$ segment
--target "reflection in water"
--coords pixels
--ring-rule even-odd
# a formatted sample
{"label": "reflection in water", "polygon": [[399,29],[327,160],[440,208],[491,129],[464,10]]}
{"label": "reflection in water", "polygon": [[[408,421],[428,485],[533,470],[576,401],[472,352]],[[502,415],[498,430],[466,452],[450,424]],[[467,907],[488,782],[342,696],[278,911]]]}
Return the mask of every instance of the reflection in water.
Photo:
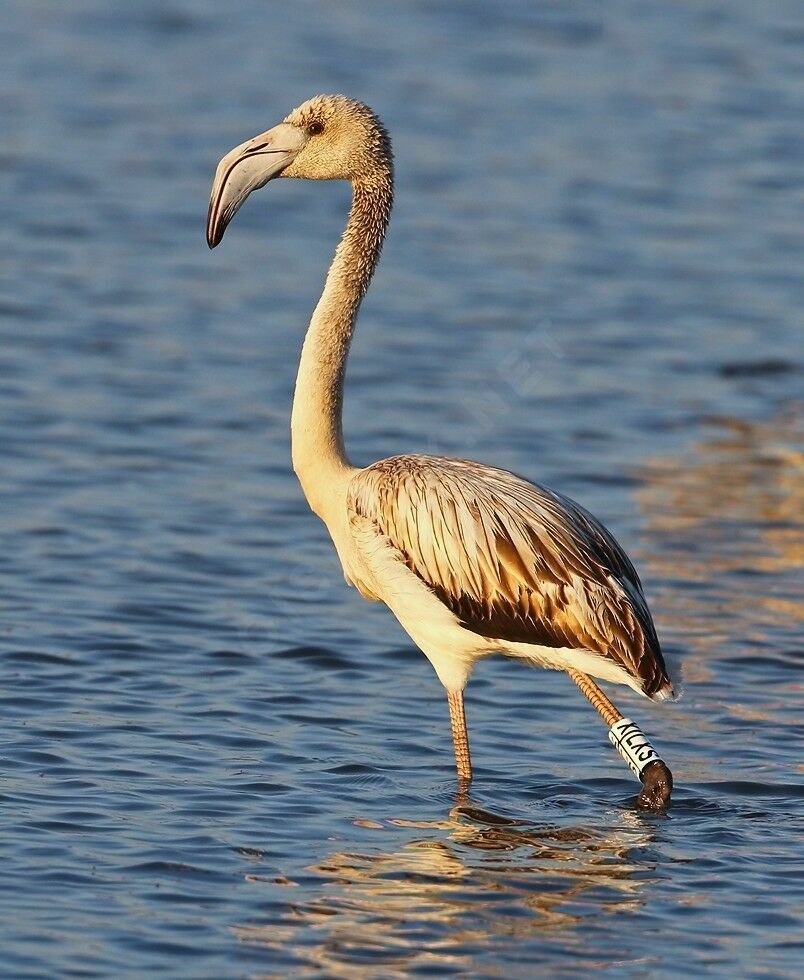
{"label": "reflection in water", "polygon": [[724,641],[723,630],[713,628],[713,612],[719,622],[734,624],[731,632],[747,640],[766,641],[768,629],[804,619],[804,596],[792,586],[791,575],[804,561],[801,520],[804,503],[804,435],[799,414],[793,409],[766,422],[751,423],[730,418],[714,420],[720,431],[710,439],[694,445],[682,458],[652,459],[645,466],[643,487],[636,493],[654,543],[645,559],[650,578],[662,585],[661,605],[669,612],[670,628],[681,623],[684,642],[700,650],[713,648]]}
{"label": "reflection in water", "polygon": [[[333,852],[326,860],[307,869],[321,882],[314,882],[312,898],[286,907],[278,923],[236,928],[239,940],[283,952],[332,976],[352,976],[381,967],[383,976],[395,976],[429,967],[454,971],[469,971],[478,953],[492,951],[514,938],[561,933],[565,943],[581,921],[637,909],[651,866],[635,856],[650,840],[650,826],[634,813],[622,812],[617,830],[606,832],[525,823],[490,814],[465,803],[454,808],[444,822],[390,820],[389,825],[427,831],[396,851]],[[597,962],[611,959],[611,953],[595,955],[594,940],[586,936],[583,953]]]}
{"label": "reflection in water", "polygon": [[[792,568],[804,560],[800,524],[804,499],[804,433],[798,413],[791,412],[764,423],[753,423],[727,418],[717,420],[721,434],[693,446],[687,457],[651,460],[646,467],[645,487],[638,496],[651,527],[664,537],[655,557],[660,567],[671,568],[678,554],[673,552],[673,543],[684,548],[690,574],[696,577],[704,572],[741,570],[749,559],[758,571],[773,572]],[[706,539],[705,548],[689,551],[690,543],[699,542],[702,532]]]}
{"label": "reflection in water", "polygon": [[[772,743],[776,723],[797,721],[798,709],[791,699],[800,685],[800,625],[804,617],[804,595],[800,587],[800,571],[804,557],[801,516],[804,509],[804,435],[796,405],[767,420],[755,423],[726,417],[711,420],[716,433],[677,457],[647,461],[637,498],[649,529],[651,548],[643,558],[649,579],[658,587],[657,618],[671,654],[683,649],[684,681],[690,696],[675,714],[680,731],[710,731],[724,722],[731,726],[736,718],[763,726],[751,734],[754,747],[761,737]],[[766,759],[757,774],[782,780],[790,777],[790,760],[775,752],[771,766]],[[700,764],[683,775],[712,779],[719,775],[716,754],[710,767]],[[706,696],[709,708],[706,718],[695,712],[695,702]],[[748,756],[742,753],[743,776],[747,775]]]}

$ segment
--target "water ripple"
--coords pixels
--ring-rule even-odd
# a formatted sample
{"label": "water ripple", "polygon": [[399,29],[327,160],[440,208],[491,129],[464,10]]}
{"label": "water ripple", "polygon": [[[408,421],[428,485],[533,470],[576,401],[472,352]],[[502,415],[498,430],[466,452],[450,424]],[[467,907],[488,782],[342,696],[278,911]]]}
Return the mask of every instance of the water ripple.
{"label": "water ripple", "polygon": [[[719,0],[662,10],[514,3],[288,5],[278,29],[272,5],[185,0],[50,5],[14,0],[0,30],[5,68],[0,166],[9,189],[0,202],[0,438],[4,518],[0,532],[0,763],[2,976],[445,976],[710,975],[800,976],[804,773],[800,757],[802,432],[801,425],[801,220],[792,199],[802,180],[799,9]],[[399,202],[377,281],[366,299],[351,366],[344,428],[356,462],[411,449],[481,458],[566,490],[602,517],[638,562],[667,652],[682,659],[687,693],[679,705],[653,708],[626,691],[617,702],[646,728],[675,771],[674,807],[664,816],[635,810],[636,785],[611,751],[598,720],[566,678],[497,660],[481,664],[467,694],[476,776],[471,797],[456,796],[445,698],[430,668],[385,612],[347,590],[323,527],[309,514],[289,466],[287,416],[301,334],[344,217],[345,189],[278,181],[239,214],[236,231],[212,257],[203,244],[205,200],[218,155],[318,90],[344,90],[374,102],[395,134]]]}

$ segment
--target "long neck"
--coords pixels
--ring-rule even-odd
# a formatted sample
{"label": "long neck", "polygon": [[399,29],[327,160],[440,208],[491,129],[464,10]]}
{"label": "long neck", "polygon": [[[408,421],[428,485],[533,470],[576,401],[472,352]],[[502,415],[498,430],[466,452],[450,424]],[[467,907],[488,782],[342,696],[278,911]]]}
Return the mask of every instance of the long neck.
{"label": "long neck", "polygon": [[358,312],[380,254],[393,201],[393,182],[390,169],[368,181],[354,183],[352,204],[347,224],[328,273],[324,289],[312,317],[303,346],[294,395],[291,425],[293,466],[312,509],[322,517],[330,497],[328,492],[350,468],[345,452],[342,429],[343,389],[346,363]]}

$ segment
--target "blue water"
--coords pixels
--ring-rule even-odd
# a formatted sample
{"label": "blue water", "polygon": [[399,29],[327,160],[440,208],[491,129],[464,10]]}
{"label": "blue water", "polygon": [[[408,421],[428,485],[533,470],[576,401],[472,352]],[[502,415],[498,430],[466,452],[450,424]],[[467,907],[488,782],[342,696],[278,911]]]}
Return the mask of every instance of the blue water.
{"label": "blue water", "polygon": [[[0,168],[0,492],[0,974],[10,977],[475,976],[800,976],[804,959],[804,771],[801,743],[802,281],[804,24],[799,3],[708,0],[697,3],[215,3],[211,0],[11,1],[3,8]],[[300,341],[349,202],[346,187],[277,181],[247,204],[214,254],[203,243],[207,196],[217,158],[318,91],[342,91],[373,104],[395,136],[399,200],[380,269],[365,304],[350,370],[345,432],[356,463],[411,450],[463,455],[508,467],[573,495],[608,524],[638,563],[666,650],[684,661],[686,695],[678,705],[652,706],[626,691],[609,692],[648,732],[676,774],[674,805],[664,818],[634,809],[636,785],[609,746],[597,716],[565,677],[498,660],[481,664],[466,695],[476,773],[471,799],[456,802],[445,698],[430,667],[387,613],[346,588],[324,528],[309,513],[289,467],[288,412]]]}

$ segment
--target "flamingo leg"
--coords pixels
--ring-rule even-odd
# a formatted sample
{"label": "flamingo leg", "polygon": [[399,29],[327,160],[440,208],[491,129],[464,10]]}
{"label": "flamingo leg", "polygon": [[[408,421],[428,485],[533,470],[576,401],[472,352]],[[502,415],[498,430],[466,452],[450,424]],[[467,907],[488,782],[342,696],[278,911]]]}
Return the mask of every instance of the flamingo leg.
{"label": "flamingo leg", "polygon": [[609,729],[610,740],[642,782],[642,789],[637,799],[637,804],[641,809],[664,810],[669,803],[673,785],[672,773],[652,748],[645,737],[633,722],[626,720],[600,688],[589,676],[573,668],[568,668],[567,673],[598,712]]}
{"label": "flamingo leg", "polygon": [[472,770],[464,705],[463,691],[452,691],[447,694],[449,707],[451,728],[459,783],[465,788],[472,781]]}

